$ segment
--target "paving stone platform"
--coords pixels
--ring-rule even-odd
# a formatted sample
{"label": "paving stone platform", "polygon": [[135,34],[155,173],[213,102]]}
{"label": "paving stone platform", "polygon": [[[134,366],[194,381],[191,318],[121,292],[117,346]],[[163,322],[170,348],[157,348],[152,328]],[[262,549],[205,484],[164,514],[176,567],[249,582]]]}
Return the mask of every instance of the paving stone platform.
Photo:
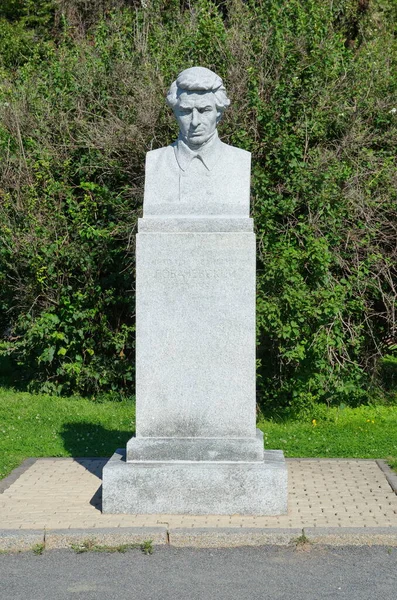
{"label": "paving stone platform", "polygon": [[105,540],[149,539],[157,543],[198,546],[209,545],[237,545],[267,543],[288,543],[304,531],[307,537],[320,541],[348,540],[352,543],[386,543],[397,547],[397,477],[383,461],[330,459],[287,459],[289,475],[289,515],[269,517],[232,516],[136,515],[105,515],[101,513],[101,471],[107,459],[40,458],[28,460],[8,478],[0,483],[0,547],[7,548],[24,541],[25,545],[44,537],[49,547],[66,547],[71,540],[90,537]]}

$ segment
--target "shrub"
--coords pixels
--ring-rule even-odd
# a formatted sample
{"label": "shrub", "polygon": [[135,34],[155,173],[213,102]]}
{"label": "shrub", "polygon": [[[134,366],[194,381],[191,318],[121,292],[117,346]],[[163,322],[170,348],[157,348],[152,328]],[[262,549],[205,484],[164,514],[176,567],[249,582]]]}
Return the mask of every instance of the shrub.
{"label": "shrub", "polygon": [[[200,0],[185,4],[156,0],[131,8],[130,3],[95,2],[91,13],[83,0],[65,0],[55,5],[51,30],[41,34],[41,43],[21,60],[22,50],[3,62],[4,78],[0,87],[1,221],[0,278],[1,327],[7,331],[7,352],[21,364],[33,384],[59,392],[133,389],[134,309],[133,235],[142,204],[145,151],[171,143],[177,128],[163,100],[167,87],[179,70],[198,63],[216,70],[224,79],[233,101],[220,128],[223,140],[253,152],[252,207],[258,242],[257,336],[258,340],[258,389],[260,406],[302,412],[319,402],[356,404],[366,401],[383,374],[379,362],[388,349],[383,340],[395,338],[396,215],[397,47],[394,31],[397,15],[396,4],[388,0],[361,1],[289,0],[227,0],[221,4]],[[26,35],[36,27],[16,21]]]}

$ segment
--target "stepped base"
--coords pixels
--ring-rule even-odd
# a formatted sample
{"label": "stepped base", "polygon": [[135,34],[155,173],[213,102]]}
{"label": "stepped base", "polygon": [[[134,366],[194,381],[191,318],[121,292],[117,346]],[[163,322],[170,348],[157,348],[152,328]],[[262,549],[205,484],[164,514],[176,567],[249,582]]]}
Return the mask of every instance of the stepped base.
{"label": "stepped base", "polygon": [[240,462],[263,461],[264,453],[263,433],[257,428],[256,437],[248,438],[194,438],[190,437],[180,438],[143,437],[131,438],[127,444],[127,462],[165,462],[174,460],[181,461],[227,461]]}
{"label": "stepped base", "polygon": [[248,462],[206,462],[202,461],[126,462],[124,449],[119,449],[103,468],[103,513],[112,514],[219,514],[278,515],[287,513],[287,468],[282,450],[264,451],[264,461]]}

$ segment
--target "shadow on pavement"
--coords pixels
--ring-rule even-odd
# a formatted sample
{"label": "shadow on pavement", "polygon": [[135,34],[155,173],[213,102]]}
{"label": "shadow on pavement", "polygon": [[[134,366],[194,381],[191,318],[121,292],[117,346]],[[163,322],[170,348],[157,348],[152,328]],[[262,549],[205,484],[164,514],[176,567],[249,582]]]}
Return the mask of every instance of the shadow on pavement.
{"label": "shadow on pavement", "polygon": [[[102,480],[102,469],[112,454],[119,448],[125,447],[127,442],[133,434],[133,431],[120,431],[112,429],[107,429],[97,423],[81,422],[70,422],[65,424],[61,432],[64,447],[73,458],[77,462],[90,472]],[[102,506],[102,486],[101,484],[89,503],[101,512]]]}
{"label": "shadow on pavement", "polygon": [[101,484],[98,489],[93,496],[90,501],[90,505],[94,506],[95,508],[101,512],[102,512],[102,484]]}

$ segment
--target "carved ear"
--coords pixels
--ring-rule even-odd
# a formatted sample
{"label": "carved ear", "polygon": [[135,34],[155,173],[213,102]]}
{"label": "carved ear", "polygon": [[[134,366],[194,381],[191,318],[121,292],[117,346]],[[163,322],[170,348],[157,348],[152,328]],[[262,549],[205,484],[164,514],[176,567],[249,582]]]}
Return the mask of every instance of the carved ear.
{"label": "carved ear", "polygon": [[218,110],[217,113],[217,121],[216,119],[217,124],[219,123],[222,118],[223,114],[223,111]]}

